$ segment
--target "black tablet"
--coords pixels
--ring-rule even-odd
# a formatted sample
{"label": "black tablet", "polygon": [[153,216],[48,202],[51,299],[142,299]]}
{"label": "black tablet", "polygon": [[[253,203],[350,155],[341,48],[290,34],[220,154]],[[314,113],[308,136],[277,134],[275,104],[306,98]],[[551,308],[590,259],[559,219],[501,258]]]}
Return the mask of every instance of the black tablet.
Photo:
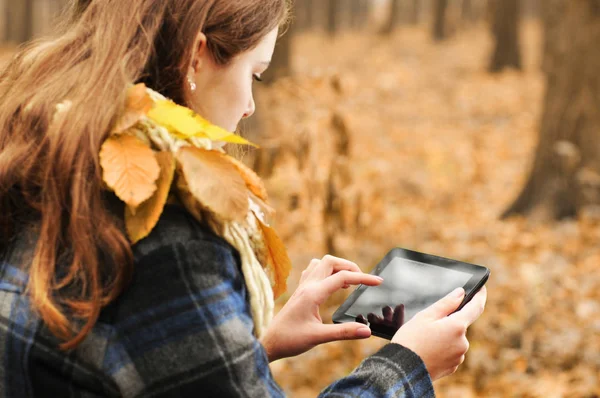
{"label": "black tablet", "polygon": [[353,322],[361,322],[369,325],[373,335],[391,339],[397,330],[417,313],[426,308],[459,287],[463,287],[466,293],[465,297],[458,309],[459,310],[481,289],[488,279],[490,272],[486,267],[400,248],[395,248],[390,251],[371,273],[385,279],[381,285],[374,287],[360,285],[339,308],[332,317],[334,323]]}

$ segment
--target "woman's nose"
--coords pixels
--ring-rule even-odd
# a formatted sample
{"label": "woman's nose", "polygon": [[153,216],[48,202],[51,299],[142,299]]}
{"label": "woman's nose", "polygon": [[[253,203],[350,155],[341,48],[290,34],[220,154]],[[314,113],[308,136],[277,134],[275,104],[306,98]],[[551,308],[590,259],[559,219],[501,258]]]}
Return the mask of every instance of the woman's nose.
{"label": "woman's nose", "polygon": [[256,107],[255,102],[253,98],[251,98],[246,112],[244,113],[243,118],[247,118],[253,115],[255,111]]}

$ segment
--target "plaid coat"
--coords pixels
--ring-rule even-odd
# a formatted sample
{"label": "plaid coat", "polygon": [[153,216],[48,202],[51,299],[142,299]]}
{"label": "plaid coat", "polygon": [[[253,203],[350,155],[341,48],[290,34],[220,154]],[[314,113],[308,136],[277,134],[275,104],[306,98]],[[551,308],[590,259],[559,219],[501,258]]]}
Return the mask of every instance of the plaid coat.
{"label": "plaid coat", "polygon": [[[66,353],[57,348],[57,342],[30,308],[28,297],[24,293],[28,276],[19,265],[27,263],[33,244],[22,237],[11,243],[11,251],[3,255],[0,270],[0,374],[0,397],[239,397],[282,397],[284,393],[272,376],[264,349],[254,336],[247,294],[237,251],[178,207],[168,205],[158,225],[149,237],[134,246],[135,274],[131,285],[116,301],[102,311],[100,319],[87,339],[75,350]],[[337,381],[322,392],[320,396],[351,397],[434,397],[434,392],[428,372],[418,356],[400,345],[389,344],[368,358],[350,375]]]}

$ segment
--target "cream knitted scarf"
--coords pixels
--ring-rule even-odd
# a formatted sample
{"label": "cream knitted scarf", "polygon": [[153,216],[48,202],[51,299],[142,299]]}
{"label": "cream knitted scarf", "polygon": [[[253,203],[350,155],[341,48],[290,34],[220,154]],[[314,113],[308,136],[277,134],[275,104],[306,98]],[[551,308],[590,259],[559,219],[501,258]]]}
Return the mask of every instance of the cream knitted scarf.
{"label": "cream knitted scarf", "polygon": [[[105,184],[126,204],[125,222],[128,235],[133,245],[146,237],[156,225],[166,203],[170,201],[178,201],[198,220],[205,223],[218,235],[222,237],[239,252],[244,277],[249,294],[256,335],[261,337],[273,316],[274,299],[283,293],[291,266],[283,244],[265,218],[273,211],[267,204],[267,194],[260,178],[243,164],[225,153],[221,148],[223,143],[254,145],[247,141],[210,123],[189,109],[176,104],[141,84],[129,88],[126,104],[113,129],[102,147],[99,155]],[[62,103],[57,108],[58,112],[68,111],[68,104]]]}

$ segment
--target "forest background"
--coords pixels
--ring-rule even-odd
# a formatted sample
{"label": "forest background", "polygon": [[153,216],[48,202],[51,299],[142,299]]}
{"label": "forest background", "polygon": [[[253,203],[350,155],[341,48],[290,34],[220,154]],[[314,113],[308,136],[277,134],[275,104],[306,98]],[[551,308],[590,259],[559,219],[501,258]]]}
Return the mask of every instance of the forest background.
{"label": "forest background", "polygon": [[[257,113],[241,130],[262,148],[245,153],[243,157],[265,180],[277,214],[276,227],[286,242],[294,265],[288,288],[292,293],[306,264],[328,253],[350,259],[369,272],[390,248],[398,246],[488,266],[492,270],[486,312],[469,330],[471,345],[466,361],[457,373],[436,383],[438,397],[600,397],[600,65],[600,0],[295,0],[293,21],[278,43],[272,68],[263,85],[256,85]],[[313,397],[328,384],[351,371],[363,359],[387,342],[374,336],[368,340],[325,344],[303,355],[271,364],[277,380],[292,397]],[[3,57],[9,57],[19,44],[50,32],[66,0],[0,0],[0,35]],[[321,308],[325,322],[350,292],[340,292]],[[281,307],[289,294],[276,303]]]}

